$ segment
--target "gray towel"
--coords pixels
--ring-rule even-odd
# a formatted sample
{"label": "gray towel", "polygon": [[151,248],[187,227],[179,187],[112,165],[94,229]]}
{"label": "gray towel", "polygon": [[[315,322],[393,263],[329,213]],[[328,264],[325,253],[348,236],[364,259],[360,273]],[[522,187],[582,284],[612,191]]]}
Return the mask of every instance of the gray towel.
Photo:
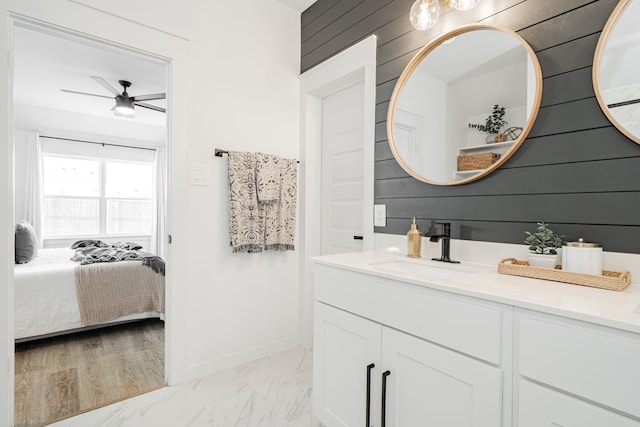
{"label": "gray towel", "polygon": [[233,253],[242,252],[262,252],[264,244],[264,229],[265,223],[264,210],[258,206],[256,190],[256,153],[229,151],[228,156],[229,207],[230,241]]}

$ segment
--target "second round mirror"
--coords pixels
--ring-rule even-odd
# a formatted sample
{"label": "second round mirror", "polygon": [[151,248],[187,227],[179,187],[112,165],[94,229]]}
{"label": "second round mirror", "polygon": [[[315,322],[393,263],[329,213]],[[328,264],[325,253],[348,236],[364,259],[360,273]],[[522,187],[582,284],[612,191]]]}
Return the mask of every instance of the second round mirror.
{"label": "second round mirror", "polygon": [[532,127],[538,112],[542,90],[541,70],[535,54],[527,43],[513,31],[488,24],[472,24],[457,29],[438,38],[424,47],[409,63],[400,77],[391,98],[387,120],[387,129],[390,146],[400,165],[411,175],[425,182],[441,185],[455,185],[467,183],[485,176],[506,161],[520,145]]}
{"label": "second round mirror", "polygon": [[622,0],[612,14],[601,35],[596,50],[593,67],[593,78],[596,97],[604,113],[617,128],[636,143],[640,144],[640,31],[638,24],[640,17],[640,0]]}

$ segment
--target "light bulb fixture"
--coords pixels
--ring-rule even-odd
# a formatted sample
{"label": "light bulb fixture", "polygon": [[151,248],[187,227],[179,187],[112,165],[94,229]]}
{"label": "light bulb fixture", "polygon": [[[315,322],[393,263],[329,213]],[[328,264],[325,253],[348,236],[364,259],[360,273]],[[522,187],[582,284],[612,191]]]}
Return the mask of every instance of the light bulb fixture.
{"label": "light bulb fixture", "polygon": [[416,0],[410,11],[410,22],[417,30],[422,31],[426,30],[434,26],[438,19],[440,9],[439,0]]}
{"label": "light bulb fixture", "polygon": [[[426,30],[434,26],[438,20],[440,15],[440,7],[439,0],[416,0],[412,6],[410,12],[410,22],[417,30],[422,31]],[[470,10],[478,4],[480,0],[443,0],[443,3],[447,6],[462,11]]]}
{"label": "light bulb fixture", "polygon": [[445,3],[448,3],[449,6],[456,9],[456,10],[463,11],[469,10],[473,8],[478,4],[480,0],[445,0]]}
{"label": "light bulb fixture", "polygon": [[135,115],[134,104],[133,99],[128,96],[125,91],[123,95],[118,95],[114,98],[116,103],[114,109],[115,112],[128,117],[131,117]]}

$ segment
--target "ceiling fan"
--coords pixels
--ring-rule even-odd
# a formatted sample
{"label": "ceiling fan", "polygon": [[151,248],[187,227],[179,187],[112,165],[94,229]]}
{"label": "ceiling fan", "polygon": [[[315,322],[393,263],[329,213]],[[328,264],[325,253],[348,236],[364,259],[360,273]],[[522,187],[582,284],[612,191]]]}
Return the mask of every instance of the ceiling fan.
{"label": "ceiling fan", "polygon": [[135,110],[134,106],[137,106],[161,112],[166,114],[166,109],[142,101],[158,100],[166,98],[166,93],[161,93],[132,96],[128,94],[127,89],[133,84],[125,80],[118,80],[123,89],[122,93],[108,83],[103,78],[96,76],[89,76],[114,95],[109,96],[65,89],[60,90],[67,93],[79,94],[104,98],[115,99],[115,104],[111,110],[117,115],[122,115],[126,117],[133,117]]}

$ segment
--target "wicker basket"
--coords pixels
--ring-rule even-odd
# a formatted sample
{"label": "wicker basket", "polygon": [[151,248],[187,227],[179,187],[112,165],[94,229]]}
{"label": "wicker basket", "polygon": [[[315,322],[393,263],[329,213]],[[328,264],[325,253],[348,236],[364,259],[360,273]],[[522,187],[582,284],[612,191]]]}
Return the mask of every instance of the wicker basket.
{"label": "wicker basket", "polygon": [[458,171],[465,171],[474,170],[485,169],[490,166],[494,163],[500,158],[500,154],[492,153],[481,153],[479,154],[458,156],[457,161]]}
{"label": "wicker basket", "polygon": [[527,261],[523,261],[512,258],[508,258],[500,261],[498,265],[498,272],[504,274],[514,275],[542,279],[598,288],[617,291],[622,291],[629,285],[631,280],[629,272],[619,272],[603,270],[602,275],[595,275],[571,272],[561,270],[561,266],[558,266],[554,269],[531,267]]}

